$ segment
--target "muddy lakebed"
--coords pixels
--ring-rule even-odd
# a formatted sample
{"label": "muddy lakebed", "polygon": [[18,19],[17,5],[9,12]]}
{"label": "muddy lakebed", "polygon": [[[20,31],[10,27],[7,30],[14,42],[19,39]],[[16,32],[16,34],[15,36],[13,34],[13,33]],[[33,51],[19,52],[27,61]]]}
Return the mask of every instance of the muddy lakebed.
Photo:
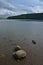
{"label": "muddy lakebed", "polygon": [[[0,20],[0,65],[21,65],[19,64],[24,65],[43,65],[43,21],[37,21],[33,20],[35,21],[31,20]],[[27,53],[27,54],[26,58],[20,61],[13,60],[15,59],[12,57],[13,49],[14,49],[16,45],[20,45]],[[35,40],[36,44],[34,44],[33,45],[32,40]]]}

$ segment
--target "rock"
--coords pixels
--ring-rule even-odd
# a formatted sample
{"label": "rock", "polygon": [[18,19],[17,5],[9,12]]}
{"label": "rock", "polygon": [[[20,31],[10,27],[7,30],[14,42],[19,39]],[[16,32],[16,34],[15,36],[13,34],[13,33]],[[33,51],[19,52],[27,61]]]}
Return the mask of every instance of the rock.
{"label": "rock", "polygon": [[23,50],[19,50],[15,52],[13,52],[13,57],[17,59],[21,59],[26,57],[26,52]]}
{"label": "rock", "polygon": [[18,45],[17,45],[14,50],[15,51],[21,50],[21,47]]}
{"label": "rock", "polygon": [[33,44],[37,44],[36,43],[33,39],[32,42]]}
{"label": "rock", "polygon": [[13,54],[13,58],[17,60],[17,59],[21,59],[26,57],[26,52],[24,50],[23,51],[19,45],[17,45],[14,50]]}

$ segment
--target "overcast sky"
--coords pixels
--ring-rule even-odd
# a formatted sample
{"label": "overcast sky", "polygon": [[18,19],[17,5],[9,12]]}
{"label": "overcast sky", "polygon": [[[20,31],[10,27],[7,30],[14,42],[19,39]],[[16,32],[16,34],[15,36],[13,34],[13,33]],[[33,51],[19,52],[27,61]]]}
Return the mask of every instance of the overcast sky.
{"label": "overcast sky", "polygon": [[43,10],[43,0],[0,0],[0,16],[3,15],[7,15],[5,16],[10,15],[12,16],[13,15],[25,14],[30,13],[40,13],[41,12],[42,14]]}

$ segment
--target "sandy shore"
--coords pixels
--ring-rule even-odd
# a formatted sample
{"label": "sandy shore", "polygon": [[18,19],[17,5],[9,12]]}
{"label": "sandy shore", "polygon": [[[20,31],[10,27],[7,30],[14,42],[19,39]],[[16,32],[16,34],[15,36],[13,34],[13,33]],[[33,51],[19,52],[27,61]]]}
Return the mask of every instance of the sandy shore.
{"label": "sandy shore", "polygon": [[[26,44],[27,41],[23,41],[17,40],[19,41],[13,40],[7,40],[5,37],[4,39],[0,41],[0,65],[43,65],[43,55],[39,54],[38,51],[40,51],[36,49],[37,45],[36,47],[37,44],[35,45],[30,42],[27,42],[32,44]],[[27,53],[27,54],[26,58],[20,61],[13,60],[15,59],[12,57],[12,53],[14,48],[16,45],[20,45]]]}

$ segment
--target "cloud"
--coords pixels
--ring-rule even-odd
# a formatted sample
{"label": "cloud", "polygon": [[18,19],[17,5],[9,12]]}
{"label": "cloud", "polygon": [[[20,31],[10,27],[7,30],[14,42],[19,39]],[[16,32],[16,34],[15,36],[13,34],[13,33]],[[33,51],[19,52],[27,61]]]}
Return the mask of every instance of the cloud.
{"label": "cloud", "polygon": [[0,0],[0,4],[1,4],[1,1],[3,5],[0,5],[0,14],[1,15],[7,14],[12,15],[17,15],[29,13],[39,13],[43,12],[43,1],[41,0]]}
{"label": "cloud", "polygon": [[39,6],[35,6],[37,7],[33,7],[32,10],[34,13],[42,13],[43,11],[43,7]]}
{"label": "cloud", "polygon": [[1,9],[0,7],[0,15],[8,14],[12,14],[12,15],[16,13],[14,12],[3,8]]}
{"label": "cloud", "polygon": [[8,10],[9,9],[2,9],[4,8],[0,9],[0,15],[5,15],[6,14],[11,15],[15,15],[26,14],[28,12],[22,11],[16,12]]}
{"label": "cloud", "polygon": [[[16,8],[16,6],[14,6],[14,5],[10,3],[5,1],[6,0],[0,0],[0,2],[4,3],[4,5],[8,6],[6,7]],[[3,5],[2,4],[2,6],[3,6]]]}

